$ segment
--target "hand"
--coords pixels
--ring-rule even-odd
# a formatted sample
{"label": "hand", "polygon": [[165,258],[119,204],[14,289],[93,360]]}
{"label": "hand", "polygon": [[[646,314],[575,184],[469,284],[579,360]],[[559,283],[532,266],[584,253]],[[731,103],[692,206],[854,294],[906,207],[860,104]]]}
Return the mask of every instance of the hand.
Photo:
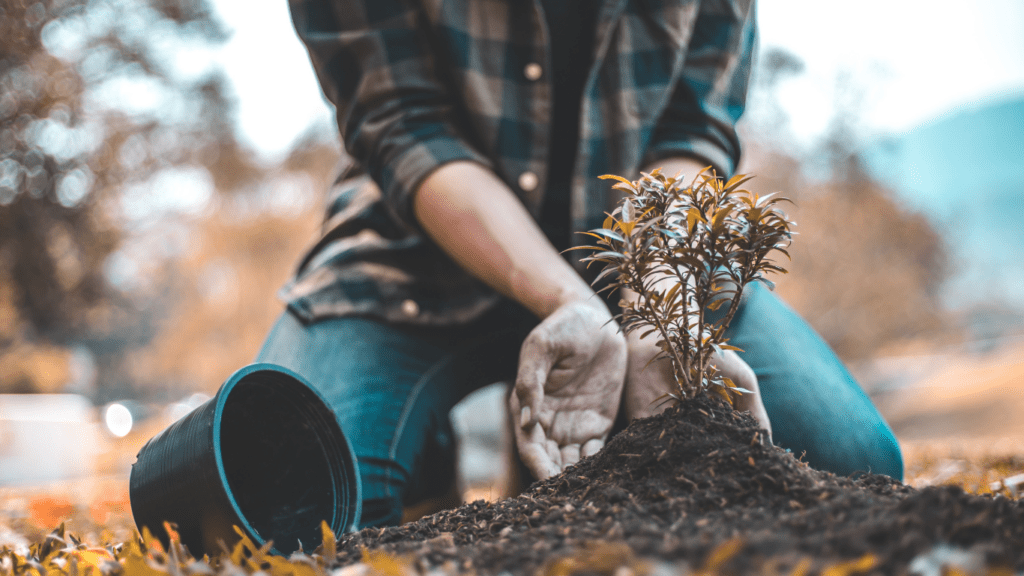
{"label": "hand", "polygon": [[[655,343],[657,338],[655,333],[641,340],[637,331],[627,335],[628,361],[624,398],[626,414],[629,419],[646,417],[662,412],[670,403],[659,403],[658,398],[671,391],[677,391],[670,360],[660,359],[647,365],[649,360],[661,352]],[[770,421],[763,405],[756,376],[751,368],[733,351],[726,350],[723,355],[715,355],[713,362],[725,377],[729,378],[739,387],[752,392],[733,395],[734,408],[740,411],[749,411],[762,428],[766,430],[770,441],[772,431]]]}
{"label": "hand", "polygon": [[519,367],[514,390],[509,399],[510,414],[516,419],[515,434],[521,458],[536,478],[543,479],[557,474],[583,457],[592,455],[602,448],[617,414],[626,368],[626,342],[603,302],[596,297],[562,305],[540,323],[526,338],[521,349]]}

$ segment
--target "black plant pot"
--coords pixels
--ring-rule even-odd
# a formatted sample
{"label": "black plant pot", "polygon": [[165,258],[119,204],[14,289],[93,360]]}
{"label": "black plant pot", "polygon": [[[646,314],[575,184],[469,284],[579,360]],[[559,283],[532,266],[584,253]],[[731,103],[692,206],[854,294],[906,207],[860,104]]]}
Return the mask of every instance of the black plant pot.
{"label": "black plant pot", "polygon": [[140,530],[145,526],[167,545],[164,521],[175,523],[182,542],[195,557],[221,552],[220,540],[230,548],[239,538],[233,527],[237,526],[259,546],[273,540],[272,553],[286,555],[300,548],[310,552],[322,542],[320,523],[325,520],[336,535],[353,529],[360,519],[361,500],[357,462],[336,418],[320,394],[298,374],[273,364],[254,364],[238,370],[223,384],[217,395],[148,441],[139,452],[130,476],[130,499],[135,522]]}

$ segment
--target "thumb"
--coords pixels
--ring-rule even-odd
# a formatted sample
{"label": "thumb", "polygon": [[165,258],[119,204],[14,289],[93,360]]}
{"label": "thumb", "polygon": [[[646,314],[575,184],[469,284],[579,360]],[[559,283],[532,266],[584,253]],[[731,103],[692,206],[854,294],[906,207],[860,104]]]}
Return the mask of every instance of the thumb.
{"label": "thumb", "polygon": [[515,392],[521,408],[520,414],[512,414],[513,418],[519,418],[518,424],[522,428],[530,427],[538,422],[541,404],[544,398],[544,387],[547,382],[548,376],[554,362],[552,350],[531,334],[525,340],[521,348],[519,364],[515,386]]}

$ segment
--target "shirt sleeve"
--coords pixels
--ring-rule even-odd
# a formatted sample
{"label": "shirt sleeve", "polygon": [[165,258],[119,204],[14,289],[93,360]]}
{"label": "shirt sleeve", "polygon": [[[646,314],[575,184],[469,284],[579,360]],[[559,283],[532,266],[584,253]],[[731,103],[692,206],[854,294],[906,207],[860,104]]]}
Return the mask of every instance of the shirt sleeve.
{"label": "shirt sleeve", "polygon": [[753,0],[713,0],[701,2],[681,76],[675,87],[670,101],[659,120],[641,165],[646,166],[670,156],[683,156],[699,159],[714,167],[719,176],[730,177],[736,169],[740,159],[740,145],[735,126],[744,109],[751,70],[752,56],[756,35],[756,18]]}
{"label": "shirt sleeve", "polygon": [[290,0],[292,20],[298,35],[305,45],[325,95],[335,106],[341,138],[347,152],[379,186],[386,204],[409,230],[421,230],[412,209],[412,193],[432,171],[445,163],[457,160],[473,160],[493,169],[492,162],[469,145],[459,130],[451,99],[437,73],[435,57],[426,30],[425,14],[410,0]]}

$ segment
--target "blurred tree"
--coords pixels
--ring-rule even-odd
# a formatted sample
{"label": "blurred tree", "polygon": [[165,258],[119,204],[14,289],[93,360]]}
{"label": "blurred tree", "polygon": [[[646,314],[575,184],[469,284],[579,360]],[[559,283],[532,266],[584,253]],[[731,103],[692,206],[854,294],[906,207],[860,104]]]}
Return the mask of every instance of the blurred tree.
{"label": "blurred tree", "polygon": [[[140,223],[127,218],[154,199],[145,184],[162,171],[177,166],[219,164],[234,181],[246,178],[252,167],[229,158],[241,156],[231,126],[230,104],[219,77],[207,69],[188,70],[181,57],[225,38],[205,0],[0,0],[0,363],[8,368],[0,373],[0,388],[31,389],[24,375],[43,371],[11,368],[30,357],[30,349],[46,350],[86,341],[100,355],[117,352],[125,343],[145,340],[145,315],[136,314],[145,297],[111,285],[119,261],[111,258],[124,239],[136,232]],[[52,371],[56,356],[46,353],[43,368]],[[126,202],[125,190],[134,185],[137,193]],[[35,388],[50,388],[39,379]]]}
{"label": "blurred tree", "polygon": [[948,257],[944,241],[924,215],[910,211],[895,198],[893,191],[859,171],[855,157],[843,160],[846,169],[825,180],[810,179],[802,173],[803,162],[760,146],[753,154],[751,171],[759,176],[750,185],[761,194],[778,191],[796,202],[789,212],[795,221],[798,234],[790,251],[793,259],[789,274],[778,279],[778,292],[821,334],[845,361],[863,360],[885,348],[895,347],[916,339],[947,341],[948,315],[940,305],[939,290],[948,273]]}
{"label": "blurred tree", "polygon": [[323,207],[320,201],[335,175],[341,148],[335,134],[309,133],[280,164],[264,170],[258,183],[243,184],[242,189],[222,190],[216,208],[188,223],[191,249],[169,263],[166,278],[174,280],[174,298],[149,345],[133,351],[126,365],[127,374],[152,397],[176,400],[197,389],[212,395],[229,374],[253,360],[275,320],[285,309],[275,294],[294,271],[301,254],[319,238]]}
{"label": "blurred tree", "polygon": [[793,140],[786,113],[774,99],[780,84],[805,69],[801,60],[780,49],[770,49],[760,56],[752,99],[759,99],[760,116],[744,125],[745,159],[741,171],[756,175],[749,188],[763,194],[777,191],[796,202],[790,211],[797,223],[789,275],[778,278],[778,292],[821,334],[844,360],[855,362],[914,340],[950,342],[958,336],[950,333],[951,317],[941,306],[939,292],[949,273],[948,243],[924,215],[910,210],[897,196],[892,188],[868,175],[859,153],[866,139],[859,124],[866,86],[856,84],[851,76],[844,74],[837,79],[837,99],[832,120],[820,141],[805,151],[790,145]]}

